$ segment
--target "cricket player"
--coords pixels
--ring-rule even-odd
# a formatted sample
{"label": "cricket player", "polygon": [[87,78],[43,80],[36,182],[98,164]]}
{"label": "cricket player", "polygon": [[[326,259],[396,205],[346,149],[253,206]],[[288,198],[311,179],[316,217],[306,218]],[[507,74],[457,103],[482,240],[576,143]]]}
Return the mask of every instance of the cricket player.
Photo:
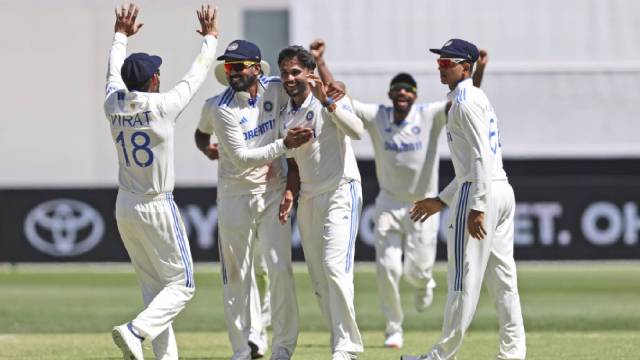
{"label": "cricket player", "polygon": [[[263,358],[268,346],[267,328],[271,325],[270,294],[267,262],[261,246],[255,246],[253,260],[254,273],[252,279],[250,294],[250,328],[248,344],[251,349],[251,359]],[[196,146],[211,160],[219,160],[219,143],[210,143],[214,132],[211,124],[204,123],[200,127],[212,133],[205,133],[196,128],[195,136]],[[219,83],[225,86],[229,86],[229,74],[226,70],[225,63],[221,62],[214,69],[215,76]],[[236,103],[242,103],[247,101],[247,90],[242,85],[236,95]],[[260,75],[268,76],[270,67],[266,61],[261,60],[259,64]],[[245,116],[257,116],[259,112],[245,112]],[[251,86],[257,86],[257,78],[254,76]],[[244,76],[241,74],[237,74],[233,77]],[[257,236],[257,241],[264,236]]]}
{"label": "cricket player", "polygon": [[[381,189],[375,204],[375,241],[378,290],[381,308],[386,320],[384,347],[401,348],[403,344],[403,331],[402,324],[404,316],[400,300],[399,283],[401,276],[414,288],[414,304],[417,311],[422,312],[432,304],[433,290],[436,284],[431,274],[435,260],[439,219],[437,214],[423,223],[411,221],[408,213],[414,202],[422,198],[436,196],[438,191],[438,172],[439,166],[438,141],[446,122],[447,101],[424,104],[415,104],[417,97],[417,83],[409,73],[399,73],[391,79],[388,95],[393,105],[366,104],[352,99],[353,111],[362,121],[372,140],[377,178]],[[327,44],[321,39],[317,39],[309,47],[318,65],[319,74],[324,81],[334,81],[323,56]],[[481,62],[474,75],[474,81],[480,84],[487,57],[484,50]]]}
{"label": "cricket player", "polygon": [[[326,320],[331,332],[332,360],[356,359],[356,353],[363,352],[363,345],[355,317],[353,275],[354,249],[362,203],[360,176],[350,139],[360,139],[364,131],[361,121],[355,116],[346,98],[336,102],[327,95],[325,87],[320,78],[313,74],[316,65],[312,55],[301,46],[292,46],[281,51],[278,60],[282,83],[290,99],[285,108],[280,113],[284,126],[282,131],[294,127],[306,127],[313,130],[313,138],[311,142],[289,152],[290,164],[299,168],[300,194],[297,216],[305,257],[315,293],[323,316]],[[288,175],[288,188],[285,194],[280,216],[282,221],[287,219],[295,192],[296,179]]]}
{"label": "cricket player", "polygon": [[277,117],[277,112],[285,103],[286,97],[279,78],[262,77],[260,49],[254,44],[244,40],[235,40],[229,44],[224,53],[218,60],[223,60],[230,86],[221,94],[206,101],[196,136],[198,147],[206,153],[210,140],[210,134],[215,133],[219,141],[219,176],[217,197],[219,240],[222,268],[224,307],[228,333],[233,349],[233,360],[243,360],[251,358],[251,349],[248,344],[251,327],[251,288],[255,285],[253,270],[254,248],[258,247],[265,256],[270,278],[273,339],[271,360],[289,360],[296,347],[299,326],[298,313],[291,263],[291,223],[278,223],[278,214],[280,203],[285,188],[287,170],[284,157],[285,151],[303,144],[311,139],[312,133],[310,129],[299,128],[290,130],[283,139],[279,139],[279,130],[282,126]]}
{"label": "cricket player", "polygon": [[127,38],[137,33],[143,25],[135,22],[140,9],[132,4],[116,10],[115,33],[109,59],[104,109],[109,123],[119,162],[119,188],[116,203],[116,220],[121,237],[133,264],[142,290],[145,309],[129,322],[114,328],[112,332],[113,340],[122,351],[124,359],[143,359],[141,343],[145,338],[152,342],[155,358],[164,360],[178,359],[178,351],[171,323],[193,296],[195,289],[192,261],[186,232],[172,194],[174,182],[173,135],[176,120],[204,81],[214,59],[218,33],[216,9],[204,5],[197,13],[201,27],[198,31],[204,38],[200,52],[185,77],[168,93],[159,93],[161,57],[136,52],[125,59]]}
{"label": "cricket player", "polygon": [[419,357],[403,356],[402,360],[426,359],[431,360],[454,359],[475,312],[483,280],[494,300],[498,314],[500,342],[497,359],[524,359],[526,354],[525,335],[518,292],[516,268],[513,256],[514,216],[515,208],[514,194],[502,165],[502,153],[496,113],[484,92],[472,84],[470,77],[479,53],[475,45],[460,39],[451,39],[440,49],[430,49],[441,56],[438,61],[441,82],[449,86],[450,92],[447,96],[451,104],[446,127],[447,137],[455,172],[455,178],[439,195],[416,202],[410,213],[413,221],[424,221],[447,205],[452,208],[448,231],[447,247],[448,251],[448,296],[445,311],[442,337],[428,353]]}

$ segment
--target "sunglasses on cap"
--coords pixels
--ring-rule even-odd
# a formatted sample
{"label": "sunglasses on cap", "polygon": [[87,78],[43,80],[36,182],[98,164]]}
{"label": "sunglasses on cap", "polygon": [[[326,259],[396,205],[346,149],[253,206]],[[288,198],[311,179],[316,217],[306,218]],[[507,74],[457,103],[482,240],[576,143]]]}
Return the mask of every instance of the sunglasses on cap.
{"label": "sunglasses on cap", "polygon": [[460,58],[437,58],[437,63],[440,68],[450,68],[458,64],[459,64],[469,60],[461,58]]}
{"label": "sunglasses on cap", "polygon": [[235,61],[225,62],[224,65],[225,72],[229,73],[233,70],[237,72],[243,71],[244,69],[249,68],[257,64],[257,62],[246,60],[242,60],[244,61]]}

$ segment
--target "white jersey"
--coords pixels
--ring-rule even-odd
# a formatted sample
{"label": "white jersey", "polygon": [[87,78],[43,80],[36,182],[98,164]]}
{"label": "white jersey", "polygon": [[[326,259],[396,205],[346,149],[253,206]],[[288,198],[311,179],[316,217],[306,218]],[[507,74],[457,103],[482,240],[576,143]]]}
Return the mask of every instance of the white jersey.
{"label": "white jersey", "polygon": [[439,159],[438,152],[438,139],[446,122],[446,101],[413,105],[407,117],[400,124],[395,124],[393,116],[393,107],[363,103],[353,100],[354,113],[363,121],[365,129],[369,132],[374,147],[376,174],[381,189],[396,200],[404,202],[411,202],[428,197],[436,196],[438,192]]}
{"label": "white jersey", "polygon": [[351,132],[353,127],[362,126],[360,121],[353,112],[347,100],[343,99],[337,102],[336,110],[332,113],[328,111],[311,93],[299,108],[294,109],[290,100],[280,115],[283,120],[283,134],[289,129],[295,127],[304,127],[313,129],[313,140],[299,147],[288,151],[288,157],[293,157],[298,165],[301,182],[300,197],[310,197],[336,189],[342,179],[360,181],[360,175],[354,153],[351,144],[351,138],[347,134]]}
{"label": "white jersey", "polygon": [[280,120],[277,116],[278,110],[287,102],[287,96],[278,77],[262,77],[258,78],[258,98],[250,99],[247,92],[236,92],[230,87],[218,95],[206,100],[198,128],[201,132],[208,134],[217,134],[219,143],[218,182],[218,192],[227,195],[259,194],[272,189],[282,189],[286,181],[286,171],[284,155],[286,148],[282,139],[279,139]]}
{"label": "white jersey", "polygon": [[487,210],[487,197],[492,181],[497,180],[506,180],[507,176],[503,168],[501,144],[499,139],[498,120],[491,104],[482,90],[473,86],[472,79],[466,79],[458,84],[456,88],[447,95],[452,104],[448,114],[447,129],[447,137],[456,178],[441,192],[440,196],[443,201],[450,205],[459,185],[468,182],[475,184],[473,191],[470,195],[470,208],[483,212]]}
{"label": "white jersey", "polygon": [[173,89],[165,93],[147,93],[128,90],[121,76],[121,68],[126,55],[127,37],[120,33],[115,33],[109,60],[104,110],[110,125],[112,137],[115,145],[119,162],[119,188],[134,194],[156,194],[173,191],[174,185],[174,154],[173,147],[174,127],[177,118],[190,101],[204,81],[214,59],[217,40],[214,36],[205,36],[200,52],[187,74]]}

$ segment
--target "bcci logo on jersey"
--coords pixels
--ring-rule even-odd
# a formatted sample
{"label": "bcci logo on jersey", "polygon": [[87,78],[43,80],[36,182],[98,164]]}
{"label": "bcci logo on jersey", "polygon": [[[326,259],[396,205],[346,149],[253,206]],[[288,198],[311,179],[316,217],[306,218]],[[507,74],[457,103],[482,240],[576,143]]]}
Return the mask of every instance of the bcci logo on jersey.
{"label": "bcci logo on jersey", "polygon": [[27,239],[31,245],[40,251],[49,255],[59,257],[67,257],[79,255],[88,252],[98,244],[104,235],[105,228],[103,218],[94,208],[83,202],[69,199],[57,199],[42,203],[31,210],[25,219],[24,230]]}

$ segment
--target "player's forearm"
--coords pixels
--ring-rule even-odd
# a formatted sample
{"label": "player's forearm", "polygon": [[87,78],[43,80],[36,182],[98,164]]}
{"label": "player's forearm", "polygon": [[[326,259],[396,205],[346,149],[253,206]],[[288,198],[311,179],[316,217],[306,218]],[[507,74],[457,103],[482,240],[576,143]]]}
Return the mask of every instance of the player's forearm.
{"label": "player's forearm", "polygon": [[472,182],[474,183],[473,190],[470,197],[470,208],[476,210],[484,212],[486,211],[487,203],[487,197],[491,181],[488,169],[488,162],[484,159],[488,159],[488,154],[485,154],[480,156],[473,160],[471,167],[472,171]]}
{"label": "player's forearm", "polygon": [[454,179],[439,193],[438,197],[440,200],[442,202],[448,206],[451,204],[458,189],[458,183],[456,178],[454,176]]}
{"label": "player's forearm", "polygon": [[338,105],[333,112],[330,112],[332,120],[340,130],[344,132],[346,135],[355,140],[360,140],[364,133],[364,127],[362,122],[353,112],[343,109],[342,106]]}
{"label": "player's forearm", "polygon": [[109,58],[107,75],[106,94],[108,94],[116,90],[127,88],[121,76],[121,68],[126,56],[126,47],[128,40],[126,35],[116,32],[114,36]]}
{"label": "player's forearm", "polygon": [[329,69],[327,64],[324,58],[319,58],[316,63],[317,65],[317,69],[320,77],[325,84],[334,83],[335,83],[335,80],[330,70]]}
{"label": "player's forearm", "polygon": [[473,85],[476,87],[481,87],[481,85],[483,78],[485,67],[485,65],[481,65],[479,63],[472,77]]}
{"label": "player's forearm", "polygon": [[173,89],[166,94],[165,102],[167,106],[166,112],[177,111],[182,111],[199,89],[206,79],[215,57],[215,53],[217,45],[217,39],[211,35],[204,36],[200,52],[192,64],[188,72]]}
{"label": "player's forearm", "polygon": [[292,159],[288,159],[288,167],[286,187],[285,193],[288,191],[290,191],[294,198],[299,194],[300,188],[300,180],[299,171],[296,163]]}

